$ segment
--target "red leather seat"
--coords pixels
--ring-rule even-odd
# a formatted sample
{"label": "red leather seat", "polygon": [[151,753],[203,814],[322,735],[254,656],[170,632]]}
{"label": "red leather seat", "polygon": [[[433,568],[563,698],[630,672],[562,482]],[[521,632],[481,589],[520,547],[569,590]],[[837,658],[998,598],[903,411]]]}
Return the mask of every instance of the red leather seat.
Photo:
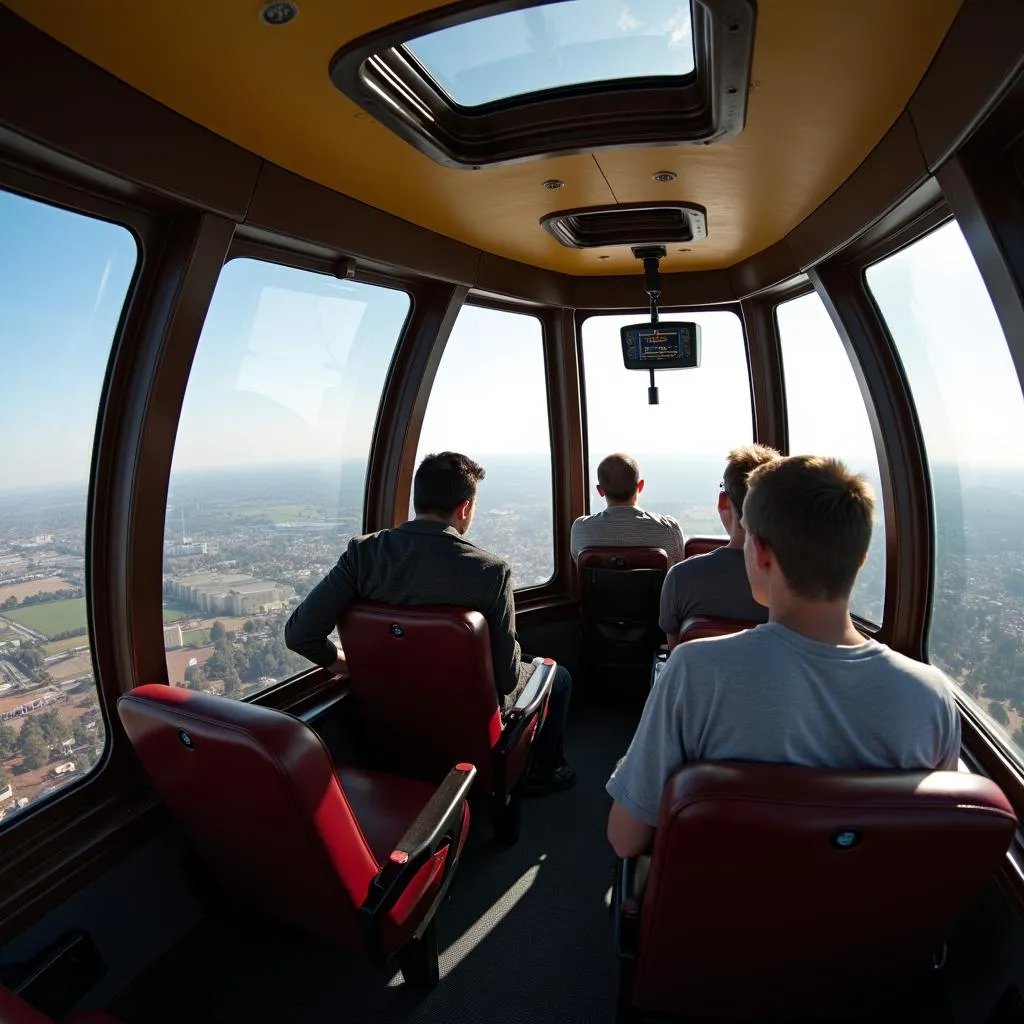
{"label": "red leather seat", "polygon": [[686,538],[684,548],[684,559],[709,553],[728,544],[728,537],[696,535]]}
{"label": "red leather seat", "polygon": [[683,643],[693,640],[734,634],[755,627],[761,623],[745,620],[731,619],[708,616],[694,616],[684,621],[681,627],[679,635],[679,643]]}
{"label": "red leather seat", "polygon": [[360,602],[349,607],[338,628],[350,674],[350,698],[355,704],[369,755],[376,765],[396,773],[433,781],[441,779],[455,761],[468,761],[478,766],[474,791],[492,797],[495,823],[500,839],[511,844],[518,839],[522,796],[533,739],[543,722],[556,663],[550,659],[536,660],[537,668],[515,706],[502,713],[495,686],[488,624],[479,612],[440,606],[410,607]]}
{"label": "red leather seat", "polygon": [[577,566],[580,584],[581,655],[592,672],[598,675],[636,669],[647,669],[663,638],[657,625],[662,584],[669,568],[668,556],[662,548],[608,546],[584,548],[578,555]]}
{"label": "red leather seat", "polygon": [[996,784],[980,776],[954,772],[842,772],[798,767],[725,763],[691,764],[680,771],[665,788],[645,889],[638,891],[637,870],[648,858],[621,862],[616,888],[617,945],[623,967],[621,1000],[631,1011],[663,1015],[784,1017],[862,1009],[864,998],[930,965],[1005,854],[1017,826],[1012,808]]}
{"label": "red leather seat", "polygon": [[457,765],[437,790],[418,781],[347,767],[336,770],[319,736],[297,718],[271,709],[157,683],[138,687],[118,700],[118,714],[150,778],[225,891],[242,905],[351,950],[367,952],[377,962],[395,953],[407,981],[430,985],[437,981],[437,949],[432,914],[450,881],[469,826],[466,798],[476,771],[469,764]]}
{"label": "red leather seat", "polygon": [[[0,1024],[55,1024],[52,1018],[36,1010],[17,995],[5,987],[0,986]],[[63,1019],[62,1024],[118,1024],[114,1018],[104,1013],[96,1011],[84,1011]]]}

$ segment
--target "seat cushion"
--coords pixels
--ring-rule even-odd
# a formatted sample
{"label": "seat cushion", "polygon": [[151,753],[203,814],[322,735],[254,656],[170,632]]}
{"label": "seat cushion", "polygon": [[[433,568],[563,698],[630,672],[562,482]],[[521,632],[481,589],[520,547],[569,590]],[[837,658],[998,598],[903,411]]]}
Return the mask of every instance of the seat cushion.
{"label": "seat cushion", "polygon": [[384,864],[402,836],[432,796],[436,787],[424,782],[351,766],[341,766],[336,772],[367,844],[379,864]]}

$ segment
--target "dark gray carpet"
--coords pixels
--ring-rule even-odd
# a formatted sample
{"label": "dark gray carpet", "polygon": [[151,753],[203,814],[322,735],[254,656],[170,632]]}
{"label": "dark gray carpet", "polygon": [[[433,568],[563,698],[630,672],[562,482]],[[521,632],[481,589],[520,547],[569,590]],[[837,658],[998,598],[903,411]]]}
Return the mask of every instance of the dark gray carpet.
{"label": "dark gray carpet", "polygon": [[604,835],[609,800],[603,786],[631,736],[637,715],[627,710],[587,706],[574,711],[569,723],[567,753],[580,778],[575,789],[525,802],[522,837],[511,850],[496,845],[486,813],[478,813],[448,898],[438,912],[441,976],[437,989],[425,996],[403,986],[397,970],[375,971],[359,958],[346,955],[313,940],[232,923],[218,929],[216,939],[205,938],[202,960],[184,976],[166,980],[176,989],[163,1006],[145,1008],[137,1019],[154,1021],[173,1004],[191,1006],[193,1015],[212,1024],[272,1022],[393,1022],[399,1024],[460,1024],[464,1022],[515,1022],[519,1024],[599,1024],[613,1021],[617,975],[607,903],[614,859]]}

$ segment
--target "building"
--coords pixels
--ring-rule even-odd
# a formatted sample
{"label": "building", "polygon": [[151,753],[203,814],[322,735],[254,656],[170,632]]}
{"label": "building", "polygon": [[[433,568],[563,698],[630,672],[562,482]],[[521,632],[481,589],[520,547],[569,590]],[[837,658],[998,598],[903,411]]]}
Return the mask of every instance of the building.
{"label": "building", "polygon": [[208,572],[195,572],[165,579],[165,593],[176,600],[193,605],[206,613],[240,616],[281,609],[295,593],[291,585],[281,585],[271,581],[258,579],[247,574]]}
{"label": "building", "polygon": [[184,646],[182,630],[179,625],[164,626],[163,632],[165,649],[175,649]]}
{"label": "building", "polygon": [[205,555],[208,553],[208,544],[205,542],[191,542],[189,543],[170,544],[165,547],[165,557],[172,558]]}

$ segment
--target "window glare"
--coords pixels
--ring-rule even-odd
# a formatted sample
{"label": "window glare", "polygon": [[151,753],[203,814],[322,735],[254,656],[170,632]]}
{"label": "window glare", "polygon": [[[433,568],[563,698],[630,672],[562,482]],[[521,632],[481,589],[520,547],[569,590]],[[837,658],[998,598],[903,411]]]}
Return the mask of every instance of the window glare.
{"label": "window glare", "polygon": [[586,396],[590,508],[595,510],[596,467],[603,457],[622,450],[637,458],[645,484],[641,502],[644,508],[678,518],[685,534],[726,535],[716,511],[719,482],[729,449],[752,441],[752,414],[745,340],[740,320],[733,312],[723,310],[662,315],[665,320],[695,321],[701,328],[701,365],[694,369],[657,372],[659,405],[648,405],[648,373],[623,368],[619,328],[645,320],[643,313],[589,317],[581,327]]}
{"label": "window glare", "polygon": [[234,697],[245,697],[312,666],[284,646],[283,627],[292,607],[331,569],[351,537],[361,533],[367,455],[385,378],[411,304],[406,293],[249,259],[236,259],[224,266],[197,348],[176,439],[166,519],[164,558],[164,635],[170,683]]}
{"label": "window glare", "polygon": [[1024,756],[1024,524],[1020,515],[1024,491],[1024,460],[1018,440],[1024,435],[1024,406],[1017,374],[985,285],[957,223],[952,222],[867,270],[866,280],[891,333],[910,384],[928,455],[935,514],[935,579],[928,647],[929,658],[942,667]]}
{"label": "window glare", "polygon": [[867,410],[848,355],[822,301],[814,292],[780,304],[776,311],[785,380],[790,454],[812,454],[840,458],[852,471],[863,474],[874,491],[876,503],[874,529],[866,563],[861,570],[851,596],[852,612],[877,625],[882,621],[885,579],[885,524],[879,467]]}
{"label": "window glare", "polygon": [[123,227],[0,191],[0,392],[0,434],[7,440],[0,451],[0,819],[10,820],[35,801],[83,779],[102,756],[107,736],[97,694],[87,620],[85,547],[87,487],[100,398],[110,351],[139,256],[135,240]]}
{"label": "window glare", "polygon": [[468,305],[460,309],[431,390],[416,455],[416,466],[427,454],[458,450],[483,465],[487,475],[478,488],[476,513],[468,539],[509,562],[517,589],[548,582],[554,572],[551,454],[542,324],[534,316]]}
{"label": "window glare", "polygon": [[690,4],[679,0],[651,0],[629,4],[616,0],[565,0],[474,20],[413,39],[405,44],[455,103],[470,107],[556,87],[659,75],[686,75],[694,70],[694,54]]}

